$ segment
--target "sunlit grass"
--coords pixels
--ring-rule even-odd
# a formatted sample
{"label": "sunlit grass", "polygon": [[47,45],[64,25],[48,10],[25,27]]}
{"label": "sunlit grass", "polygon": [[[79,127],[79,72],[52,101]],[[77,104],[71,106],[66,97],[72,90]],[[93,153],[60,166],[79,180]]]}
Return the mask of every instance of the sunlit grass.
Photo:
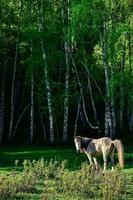
{"label": "sunlit grass", "polygon": [[[19,174],[22,170],[22,164],[25,159],[34,160],[38,160],[42,158],[45,160],[50,161],[50,159],[56,160],[60,162],[67,159],[68,163],[67,168],[70,170],[75,170],[79,169],[79,168],[83,162],[87,161],[87,158],[85,154],[77,154],[75,150],[75,148],[71,147],[58,147],[60,148],[54,147],[20,147],[14,148],[16,147],[11,147],[3,148],[5,147],[0,147],[0,175],[6,174],[8,175],[14,171],[15,169],[15,160],[19,160],[17,168]],[[126,146],[125,149],[125,166],[124,173],[126,174],[127,180],[126,196],[125,199],[133,200],[133,146]],[[17,193],[18,199],[22,199],[23,195],[24,199],[39,200],[44,189],[44,185],[40,183],[37,187],[37,191],[33,193],[28,192],[23,194],[24,193]],[[79,200],[82,198],[73,194],[73,195],[68,194],[67,196],[63,196],[62,194],[59,194],[57,198],[59,200],[65,200],[69,199],[74,200]],[[54,181],[48,180],[49,181],[49,185],[51,185],[51,190],[53,187]],[[100,160],[101,164],[103,164],[102,160]],[[84,200],[84,198],[81,199]],[[116,161],[117,163],[117,158]],[[56,200],[56,195],[55,198]]]}

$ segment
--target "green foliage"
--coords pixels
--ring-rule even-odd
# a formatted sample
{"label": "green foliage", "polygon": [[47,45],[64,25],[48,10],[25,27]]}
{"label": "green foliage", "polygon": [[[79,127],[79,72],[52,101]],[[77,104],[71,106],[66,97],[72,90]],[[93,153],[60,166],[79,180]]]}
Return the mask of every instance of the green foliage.
{"label": "green foliage", "polygon": [[[88,163],[84,163],[79,170],[74,171],[70,171],[66,169],[62,171],[59,178],[56,180],[53,192],[53,195],[57,196],[57,194],[64,194],[64,196],[74,194],[76,194],[82,198],[97,199],[102,199],[104,200],[108,198],[109,200],[118,199],[122,199],[125,192],[125,183],[126,179],[124,175],[118,167],[115,171],[111,172],[112,171],[107,171],[106,173],[102,173],[102,170],[96,171],[94,167],[95,166],[89,166]],[[45,193],[52,192],[50,189],[50,191],[46,188],[43,195],[43,199],[45,199],[48,194]]]}
{"label": "green foliage", "polygon": [[99,175],[94,173],[96,173],[96,172],[93,168],[93,167],[88,165],[88,163],[82,165],[80,170],[74,171],[70,171],[66,170],[62,175],[60,180],[57,185],[57,191],[62,192],[70,193],[74,192],[75,193],[80,194],[87,197],[95,197],[97,192],[97,186],[95,182],[96,175]]}
{"label": "green foliage", "polygon": [[125,193],[126,181],[125,175],[123,173],[119,168],[118,166],[115,170],[116,171],[109,172],[107,171],[105,175],[102,178],[102,180],[100,186],[101,193],[102,195],[102,199],[105,200],[107,199],[112,200],[123,199],[125,198],[124,193]]}
{"label": "green foliage", "polygon": [[0,200],[9,200],[9,199],[13,200],[15,197],[17,192],[16,185],[16,181],[14,177],[15,176],[10,175],[8,176],[4,176],[4,175],[0,177]]}
{"label": "green foliage", "polygon": [[[47,199],[52,200],[66,200],[70,199],[75,200],[95,199],[102,200],[108,199],[111,200],[116,199],[123,200],[131,198],[132,200],[132,187],[133,189],[132,182],[133,181],[132,174],[133,173],[132,166],[133,150],[132,142],[132,138],[128,138],[131,143],[125,146],[125,157],[126,169],[122,170],[117,166],[113,172],[109,169],[103,174],[103,168],[97,171],[94,166],[91,166],[87,163],[85,161],[87,158],[82,154],[77,155],[74,150],[75,149],[61,148],[30,147],[12,148],[0,149],[1,156],[0,159],[0,200],[17,199],[26,199],[32,200],[36,199],[47,200]],[[15,159],[15,167],[12,165]],[[41,156],[45,159],[40,159]]]}
{"label": "green foliage", "polygon": [[[23,164],[24,167],[22,173],[18,174],[14,172],[8,176],[1,176],[0,183],[0,194],[1,200],[8,199],[12,199],[16,198],[17,194],[20,193],[32,192],[36,192],[37,185],[39,182],[39,180],[43,180],[45,185],[44,194],[41,195],[43,200],[50,193],[57,196],[61,194],[67,195],[74,194],[78,194],[79,196],[94,199],[107,199],[111,200],[116,199],[122,199],[122,195],[124,195],[125,189],[125,182],[126,180],[124,175],[118,167],[114,172],[107,171],[103,175],[102,170],[96,171],[94,166],[90,166],[86,163],[82,164],[81,168],[75,171],[71,171],[66,168],[66,160],[61,163],[52,160],[49,162],[47,162],[42,159],[37,161],[33,160],[34,161],[25,160]],[[51,184],[50,180],[54,181],[51,189]],[[47,185],[46,183],[47,180]]]}
{"label": "green foliage", "polygon": [[[47,62],[48,80],[50,85],[52,110],[53,112],[55,141],[59,140],[59,136],[62,136],[64,110],[65,90],[65,80],[67,59],[69,66],[69,94],[68,117],[69,131],[68,142],[73,136],[73,132],[75,125],[75,121],[80,93],[80,87],[82,87],[87,115],[89,120],[96,124],[96,120],[93,113],[93,108],[89,91],[86,69],[80,64],[84,62],[90,71],[91,81],[91,85],[94,103],[102,130],[104,130],[104,112],[106,97],[106,89],[105,71],[102,54],[102,49],[101,38],[103,37],[104,21],[106,25],[106,51],[109,81],[108,89],[111,97],[114,101],[114,107],[116,119],[116,128],[118,131],[120,118],[119,105],[123,103],[123,114],[127,106],[129,112],[125,118],[127,128],[129,129],[131,123],[130,116],[132,112],[132,104],[133,100],[132,93],[133,84],[132,71],[132,64],[133,60],[132,53],[132,37],[133,33],[132,18],[132,1],[98,0],[46,1],[38,1],[20,0],[16,2],[12,0],[1,0],[0,6],[0,81],[6,80],[4,86],[5,97],[3,105],[8,105],[3,109],[4,115],[7,120],[4,121],[5,127],[1,138],[6,138],[9,129],[11,108],[11,93],[13,81],[13,76],[15,79],[14,84],[13,129],[15,126],[16,122],[26,106],[30,105],[31,83],[31,78],[33,75],[34,83],[34,89],[33,93],[34,105],[33,114],[36,132],[33,137],[42,143],[42,139],[40,136],[43,132],[40,126],[46,127],[46,141],[49,137],[49,114],[47,90],[44,69]],[[18,140],[21,142],[21,134],[19,134],[20,129],[26,130],[22,136],[28,135],[29,131],[30,116],[28,111],[26,116],[20,119],[20,128],[17,133]],[[85,119],[81,120],[79,114],[78,127],[86,123]],[[43,43],[46,55],[44,63],[41,42]],[[74,71],[74,63],[82,86],[79,85],[77,76]],[[83,128],[90,130],[88,124]],[[2,96],[2,87],[0,87],[0,96]],[[16,71],[13,75],[15,64],[16,66]],[[3,71],[6,67],[6,72]],[[123,98],[121,91],[123,91]]]}
{"label": "green foliage", "polygon": [[64,161],[60,163],[57,161],[52,159],[48,162],[49,161],[44,161],[44,159],[41,159],[37,161],[35,160],[32,161],[32,162],[29,160],[25,160],[23,164],[24,168],[23,172],[26,174],[29,173],[33,173],[36,178],[38,179],[42,178],[47,179],[56,179],[59,175],[64,170],[66,166],[66,162],[64,159]]}

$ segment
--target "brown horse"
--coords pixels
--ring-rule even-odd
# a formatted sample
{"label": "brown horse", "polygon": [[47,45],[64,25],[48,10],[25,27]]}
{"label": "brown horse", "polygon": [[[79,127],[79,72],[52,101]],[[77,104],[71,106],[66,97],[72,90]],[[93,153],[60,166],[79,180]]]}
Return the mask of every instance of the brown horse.
{"label": "brown horse", "polygon": [[117,149],[119,161],[120,166],[123,168],[124,166],[124,159],[123,146],[121,141],[116,139],[117,140],[112,140],[108,137],[104,137],[97,139],[89,138],[85,138],[80,136],[76,136],[74,139],[75,145],[78,153],[79,152],[84,152],[87,156],[89,160],[90,164],[93,164],[93,160],[97,169],[98,167],[98,163],[96,157],[98,154],[102,154],[104,163],[104,171],[106,170],[107,166],[107,157],[110,156],[112,165],[112,169],[114,169],[114,155],[115,149]]}

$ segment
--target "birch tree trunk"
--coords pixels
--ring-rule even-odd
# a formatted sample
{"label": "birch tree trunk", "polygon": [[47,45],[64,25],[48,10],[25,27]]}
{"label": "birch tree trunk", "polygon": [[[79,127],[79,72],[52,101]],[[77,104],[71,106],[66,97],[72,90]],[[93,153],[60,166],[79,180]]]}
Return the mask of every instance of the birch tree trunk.
{"label": "birch tree trunk", "polygon": [[110,109],[111,113],[112,129],[112,139],[115,138],[116,134],[116,119],[115,104],[114,86],[114,72],[116,64],[114,63],[116,63],[115,59],[114,38],[115,28],[116,26],[113,13],[111,13],[111,31],[110,35],[111,33],[110,40],[110,65],[111,71],[110,69],[110,74],[112,82],[112,85],[110,89]]}
{"label": "birch tree trunk", "polygon": [[93,112],[94,112],[94,118],[95,118],[98,129],[99,135],[100,133],[100,125],[97,115],[97,113],[94,100],[93,95],[91,84],[90,76],[90,72],[86,64],[87,63],[83,64],[85,63],[82,63],[85,68],[86,71],[88,76],[88,86],[91,100]]}
{"label": "birch tree trunk", "polygon": [[30,108],[30,143],[34,142],[33,141],[34,131],[34,80],[33,73],[32,71],[31,80],[31,92],[30,99],[31,103]]}
{"label": "birch tree trunk", "polygon": [[[120,84],[120,107],[119,118],[120,130],[122,130],[123,126],[123,113],[124,99],[124,93],[123,84],[123,80],[122,80]],[[120,76],[121,74],[121,79],[123,79],[123,77],[125,62],[125,43],[124,46],[122,44],[122,53],[121,68],[121,73]]]}
{"label": "birch tree trunk", "polygon": [[111,113],[112,127],[112,137],[110,138],[114,139],[116,135],[116,116],[115,109],[114,96],[114,91],[112,92],[111,101]]}
{"label": "birch tree trunk", "polygon": [[[63,29],[64,43],[65,59],[66,72],[65,75],[65,90],[64,105],[64,109],[63,126],[63,142],[66,143],[68,134],[68,121],[69,105],[69,70],[70,66],[69,68],[70,63],[68,62],[70,62],[69,55],[69,43],[68,34],[69,30],[68,26],[65,30],[65,13],[64,8],[63,1],[61,0],[62,10],[61,8],[62,18]],[[70,14],[69,5],[70,1],[68,0],[67,1],[67,6],[66,10],[67,14],[66,16],[67,26],[69,23],[69,12]]]}
{"label": "birch tree trunk", "polygon": [[16,73],[17,67],[18,53],[19,37],[19,32],[17,35],[16,45],[16,49],[14,62],[13,71],[12,83],[11,88],[11,103],[10,118],[9,133],[8,132],[9,139],[12,135],[13,127],[14,116],[15,100],[15,85]]}
{"label": "birch tree trunk", "polygon": [[104,68],[105,78],[105,87],[106,95],[105,112],[105,136],[110,136],[112,138],[114,137],[113,133],[113,129],[111,115],[111,105],[112,107],[110,97],[109,81],[109,77],[110,75],[108,63],[107,52],[107,30],[106,23],[104,20],[103,25],[103,35],[101,36],[102,48],[102,56]]}
{"label": "birch tree trunk", "polygon": [[[31,62],[30,60],[31,66],[30,64],[31,72],[31,82],[30,97],[30,143],[34,142],[33,141],[34,133],[34,76],[33,61],[33,39],[31,36],[30,43],[30,58]],[[32,1],[30,0],[29,5],[30,12],[29,13],[29,27],[32,27],[32,13],[33,15],[32,8]]]}
{"label": "birch tree trunk", "polygon": [[17,31],[16,44],[15,55],[14,59],[13,74],[11,88],[11,97],[10,102],[11,106],[10,115],[10,119],[9,130],[8,137],[11,138],[13,130],[14,117],[15,107],[15,84],[16,78],[17,64],[18,58],[19,42],[19,33],[20,23],[19,25],[20,21],[20,18],[22,6],[22,4],[21,0],[20,0],[18,4],[18,12]]}
{"label": "birch tree trunk", "polygon": [[[48,66],[47,62],[46,53],[44,47],[44,43],[42,38],[41,36],[40,44],[41,42],[42,56],[42,57],[44,65],[44,70],[45,82],[47,94],[48,110],[49,114],[49,118],[50,134],[50,144],[53,144],[55,139],[54,134],[54,123],[53,110],[52,103],[51,90],[49,78],[48,73]],[[40,17],[39,28],[39,32],[44,33],[44,9],[43,0],[41,2],[41,7],[39,11],[40,11]]]}
{"label": "birch tree trunk", "polygon": [[80,99],[78,103],[77,113],[75,121],[74,134],[74,138],[76,136],[78,124],[78,120],[80,111],[81,103],[81,96]]}
{"label": "birch tree trunk", "polygon": [[86,110],[86,107],[84,97],[82,85],[79,77],[75,62],[74,61],[73,57],[71,52],[70,51],[71,61],[72,59],[73,71],[74,71],[77,78],[78,84],[80,91],[81,98],[82,102],[83,110],[86,121],[90,127],[90,128],[94,129],[98,129],[100,127],[92,125],[88,118]]}
{"label": "birch tree trunk", "polygon": [[[111,137],[112,139],[115,138],[116,132],[116,117],[115,106],[114,91],[114,86],[112,83],[112,88],[109,90],[111,90],[110,99],[110,107],[111,117],[112,135]],[[111,68],[111,78],[113,82],[114,80],[114,65],[115,67],[114,61],[112,61]]]}
{"label": "birch tree trunk", "polygon": [[16,131],[21,120],[23,116],[27,110],[30,106],[30,104],[28,104],[23,110],[19,116],[14,127],[12,135],[13,137],[15,135]]}
{"label": "birch tree trunk", "polygon": [[63,142],[66,143],[68,132],[68,120],[69,104],[69,63],[68,59],[69,61],[68,56],[69,58],[68,53],[68,45],[66,42],[65,47],[65,55],[66,63],[67,71],[65,75],[65,91],[64,106],[64,114],[63,129]]}

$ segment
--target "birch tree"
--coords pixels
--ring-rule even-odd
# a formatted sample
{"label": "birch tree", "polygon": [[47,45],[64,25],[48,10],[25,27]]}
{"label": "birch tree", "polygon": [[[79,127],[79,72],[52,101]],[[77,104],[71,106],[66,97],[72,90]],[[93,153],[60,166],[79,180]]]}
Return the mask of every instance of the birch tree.
{"label": "birch tree", "polygon": [[[30,101],[30,143],[34,142],[33,141],[34,133],[34,74],[33,69],[34,71],[33,66],[33,40],[31,37],[30,42],[30,50],[31,66],[31,86]],[[29,19],[30,23],[29,26],[32,27],[32,3],[30,0],[30,11],[29,15],[30,13]]]}
{"label": "birch tree", "polygon": [[114,137],[113,132],[112,122],[111,117],[111,107],[110,96],[109,79],[110,74],[109,70],[107,54],[107,25],[105,20],[104,18],[103,25],[103,35],[101,36],[102,50],[102,56],[104,68],[105,76],[105,85],[106,95],[105,112],[105,136],[110,136],[112,138]]}
{"label": "birch tree", "polygon": [[62,17],[63,33],[63,38],[65,57],[65,64],[66,68],[65,77],[65,87],[64,104],[64,109],[63,126],[63,142],[66,143],[68,132],[68,121],[69,105],[69,84],[70,62],[70,54],[69,52],[70,48],[69,34],[69,29],[70,13],[70,0],[67,0],[67,2],[66,9],[63,1],[64,0],[61,0],[61,11]]}
{"label": "birch tree", "polygon": [[20,24],[19,23],[21,11],[21,0],[18,5],[18,12],[17,27],[17,33],[16,42],[15,53],[14,58],[13,73],[11,87],[11,94],[10,105],[11,103],[10,109],[11,107],[10,114],[10,120],[9,131],[8,135],[10,139],[11,138],[13,129],[14,118],[15,106],[15,83],[16,79],[17,65],[18,58],[19,44],[19,28]]}
{"label": "birch tree", "polygon": [[[46,53],[44,45],[44,42],[42,36],[41,37],[40,41],[42,53],[43,65],[45,79],[45,83],[47,96],[48,109],[49,115],[49,123],[50,131],[49,129],[50,135],[50,144],[53,144],[55,139],[54,132],[54,121],[53,110],[52,99],[51,88],[49,79],[48,70],[48,65],[47,60]],[[41,0],[41,5],[39,11],[39,17],[40,15],[39,24],[39,32],[43,34],[42,35],[45,33],[44,20],[44,2],[45,1]]]}
{"label": "birch tree", "polygon": [[[32,143],[33,142],[34,130],[34,79],[33,70],[32,68],[31,77],[31,89],[30,100],[31,104],[30,109],[30,142]],[[32,64],[33,54],[33,45],[31,40],[30,52],[31,50],[31,62]]]}

